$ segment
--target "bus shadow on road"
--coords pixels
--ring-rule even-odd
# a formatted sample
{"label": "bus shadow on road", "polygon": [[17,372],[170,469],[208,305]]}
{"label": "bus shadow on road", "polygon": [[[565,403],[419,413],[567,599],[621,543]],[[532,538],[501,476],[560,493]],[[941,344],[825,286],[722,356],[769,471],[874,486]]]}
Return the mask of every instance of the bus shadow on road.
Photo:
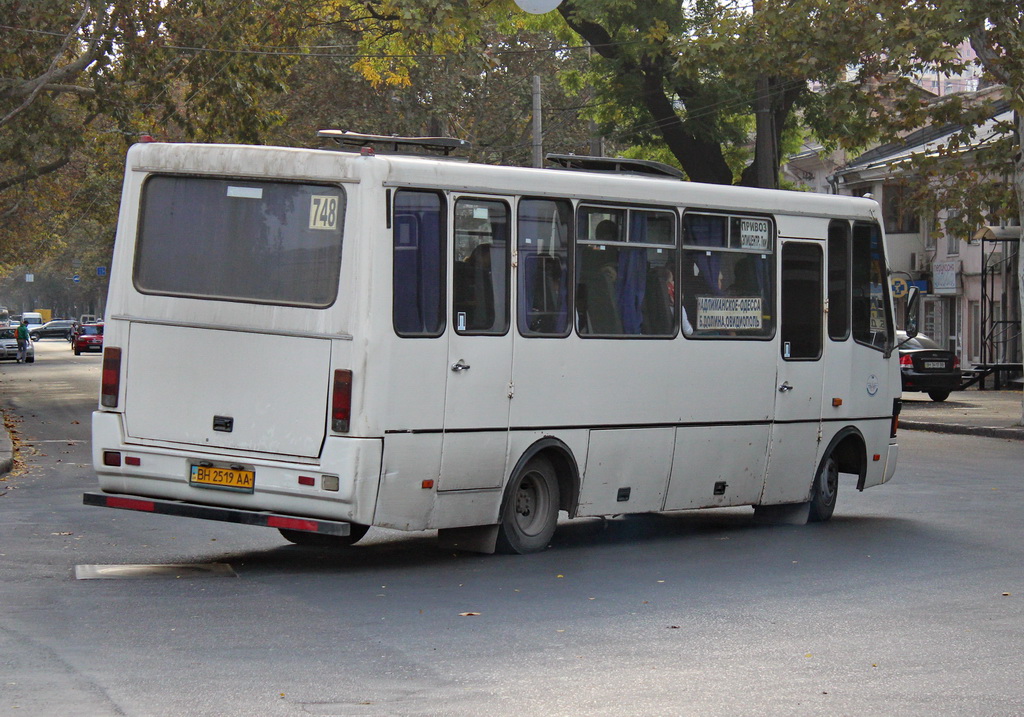
{"label": "bus shadow on road", "polygon": [[[874,555],[915,563],[932,562],[961,549],[952,535],[935,526],[908,518],[870,515],[835,515],[831,521],[800,526],[774,526],[757,522],[749,508],[632,515],[612,518],[591,518],[562,520],[547,552],[525,556],[488,555],[439,549],[434,531],[412,533],[374,528],[358,545],[342,548],[309,547],[286,544],[265,550],[217,556],[217,560],[230,562],[241,573],[327,574],[326,573],[416,568],[421,569],[464,567],[483,561],[502,561],[503,568],[528,571],[567,559],[638,559],[648,563],[669,560],[676,564],[719,558],[756,561],[772,555],[809,552],[822,559],[842,560]],[[636,547],[641,546],[645,549],[637,558]],[[893,551],[893,545],[900,545],[900,551]]]}

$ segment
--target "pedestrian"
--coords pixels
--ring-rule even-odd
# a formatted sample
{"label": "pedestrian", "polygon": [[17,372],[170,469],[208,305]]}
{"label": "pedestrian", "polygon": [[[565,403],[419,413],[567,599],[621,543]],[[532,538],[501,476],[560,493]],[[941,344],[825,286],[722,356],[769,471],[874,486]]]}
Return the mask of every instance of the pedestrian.
{"label": "pedestrian", "polygon": [[30,337],[28,327],[26,324],[22,323],[18,325],[16,330],[17,352],[17,362],[22,363],[26,361],[27,348],[30,341]]}

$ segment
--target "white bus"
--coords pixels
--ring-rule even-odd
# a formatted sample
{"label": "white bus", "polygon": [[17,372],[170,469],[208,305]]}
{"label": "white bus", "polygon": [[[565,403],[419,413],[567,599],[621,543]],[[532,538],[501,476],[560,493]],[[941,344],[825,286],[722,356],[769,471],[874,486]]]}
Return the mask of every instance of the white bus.
{"label": "white bus", "polygon": [[870,199],[696,184],[657,172],[653,163],[561,156],[561,168],[516,168],[381,151],[458,146],[458,140],[403,140],[325,131],[343,150],[147,143],[128,152],[107,308],[100,406],[93,416],[93,456],[101,491],[86,493],[87,504],[277,527],[287,539],[300,544],[352,544],[372,526],[410,531],[437,530],[443,545],[487,552],[534,552],[548,547],[560,510],[572,517],[749,505],[771,521],[828,520],[835,506],[839,472],[855,475],[858,490],[886,482],[896,470],[900,385],[892,305],[879,207]]}

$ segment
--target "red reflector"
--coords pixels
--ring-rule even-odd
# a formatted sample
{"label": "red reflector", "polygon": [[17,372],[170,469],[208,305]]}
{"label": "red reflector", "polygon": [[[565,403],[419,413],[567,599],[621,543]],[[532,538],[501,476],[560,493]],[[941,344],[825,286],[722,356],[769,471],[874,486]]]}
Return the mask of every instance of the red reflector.
{"label": "red reflector", "polygon": [[421,485],[423,489],[432,489],[434,486],[434,480],[430,479],[426,479],[428,480],[423,480]]}
{"label": "red reflector", "polygon": [[103,451],[103,464],[107,466],[118,467],[122,464],[120,452],[114,451]]}
{"label": "red reflector", "polygon": [[879,455],[881,454],[874,454],[873,457],[873,461],[877,462],[880,461],[881,456]]}
{"label": "red reflector", "polygon": [[332,430],[336,432],[348,432],[350,426],[352,382],[352,374],[351,370],[337,369],[334,373],[331,410]]}
{"label": "red reflector", "polygon": [[302,485],[309,486],[315,486],[316,480],[314,477],[308,476],[298,476],[298,483]]}
{"label": "red reflector", "polygon": [[317,521],[294,518],[289,518],[278,516],[270,516],[267,520],[267,526],[272,527],[317,532],[319,527]]}
{"label": "red reflector", "polygon": [[151,512],[155,510],[154,502],[128,498],[110,497],[106,499],[106,506],[113,508],[119,508],[128,509]]}
{"label": "red reflector", "polygon": [[138,457],[130,456],[125,457],[124,462],[126,465],[137,466],[141,466],[141,459]]}
{"label": "red reflector", "polygon": [[101,380],[101,406],[113,408],[118,406],[121,354],[121,349],[117,347],[104,347]]}

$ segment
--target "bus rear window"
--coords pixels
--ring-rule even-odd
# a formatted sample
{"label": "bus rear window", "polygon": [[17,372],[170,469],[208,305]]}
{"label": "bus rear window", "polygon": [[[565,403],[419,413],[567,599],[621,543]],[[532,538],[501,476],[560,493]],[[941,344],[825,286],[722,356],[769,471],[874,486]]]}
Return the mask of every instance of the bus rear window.
{"label": "bus rear window", "polygon": [[135,288],[144,293],[247,302],[318,307],[331,306],[337,297],[346,195],[340,186],[174,176],[153,176],[146,183],[142,197],[134,273]]}

